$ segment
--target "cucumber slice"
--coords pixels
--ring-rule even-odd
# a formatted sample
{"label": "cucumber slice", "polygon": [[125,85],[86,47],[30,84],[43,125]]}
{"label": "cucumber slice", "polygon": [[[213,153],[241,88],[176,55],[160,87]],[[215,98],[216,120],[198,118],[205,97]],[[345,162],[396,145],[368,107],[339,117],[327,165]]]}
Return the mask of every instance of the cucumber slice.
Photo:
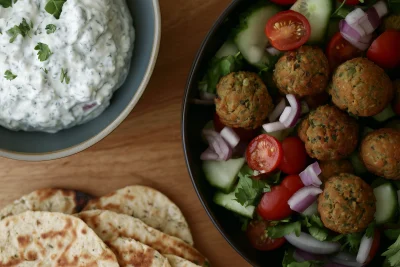
{"label": "cucumber slice", "polygon": [[354,168],[355,172],[357,175],[361,175],[367,173],[368,171],[365,166],[360,157],[357,151],[350,155],[350,160]]}
{"label": "cucumber slice", "polygon": [[311,35],[308,43],[321,43],[325,41],[326,33],[332,11],[332,2],[334,1],[328,0],[298,0],[291,8],[291,10],[298,12],[304,15],[308,20],[311,26]]}
{"label": "cucumber slice", "polygon": [[396,116],[396,115],[393,110],[391,105],[387,106],[382,112],[372,117],[377,121],[380,122],[384,122]]}
{"label": "cucumber slice", "polygon": [[292,128],[288,128],[283,130],[270,133],[268,133],[263,129],[262,128],[262,133],[267,134],[274,137],[279,141],[281,142],[285,139],[293,132],[295,128],[294,127]]}
{"label": "cucumber slice", "polygon": [[232,192],[228,194],[225,194],[221,192],[217,192],[214,197],[214,201],[216,204],[221,206],[229,210],[246,217],[249,218],[253,218],[254,213],[255,209],[255,206],[249,206],[245,207],[236,201],[235,192]]}
{"label": "cucumber slice", "polygon": [[205,174],[206,178],[211,185],[221,190],[226,193],[231,192],[234,186],[238,179],[238,174],[240,170],[243,166],[245,162],[245,158],[240,158],[236,159],[231,159],[227,161],[203,161],[203,170]]}
{"label": "cucumber slice", "polygon": [[385,223],[390,222],[394,219],[397,213],[398,207],[398,201],[397,192],[394,186],[390,183],[386,183],[374,189],[374,194],[376,198],[376,208],[375,219],[377,224],[381,224]]}
{"label": "cucumber slice", "polygon": [[247,61],[251,64],[261,69],[268,67],[271,63],[271,56],[266,51],[268,40],[265,34],[265,25],[270,18],[281,10],[278,6],[271,4],[264,4],[262,5],[257,5],[250,9],[247,13],[242,16],[240,26],[236,33],[234,40],[239,50]]}
{"label": "cucumber slice", "polygon": [[239,50],[236,45],[232,40],[229,40],[225,42],[217,52],[215,56],[215,57],[219,59],[224,57],[231,56],[235,56],[239,51]]}

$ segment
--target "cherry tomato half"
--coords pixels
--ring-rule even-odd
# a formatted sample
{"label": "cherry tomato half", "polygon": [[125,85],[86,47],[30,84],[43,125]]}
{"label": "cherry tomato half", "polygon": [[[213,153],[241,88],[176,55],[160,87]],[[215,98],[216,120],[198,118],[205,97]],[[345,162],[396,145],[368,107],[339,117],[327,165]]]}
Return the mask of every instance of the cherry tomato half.
{"label": "cherry tomato half", "polygon": [[282,159],[283,153],[282,147],[279,141],[275,138],[266,134],[261,134],[251,141],[247,148],[246,153],[246,157],[249,167],[262,173],[267,173],[271,172],[277,168],[280,163]]}
{"label": "cherry tomato half", "polygon": [[[346,0],[346,3],[344,4],[349,5],[353,5],[351,6],[357,5],[361,3],[360,0]],[[342,2],[345,0],[340,0],[338,1]]]}
{"label": "cherry tomato half", "polygon": [[361,56],[363,52],[355,47],[342,37],[341,33],[339,32],[332,37],[327,47],[326,52],[330,66],[332,71],[334,70],[340,65],[346,61]]}
{"label": "cherry tomato half", "polygon": [[305,144],[297,137],[289,137],[282,141],[283,156],[282,160],[278,168],[283,172],[287,174],[298,174],[305,169],[307,162],[307,153],[305,148]]}
{"label": "cherry tomato half", "polygon": [[387,69],[394,68],[400,65],[400,32],[393,30],[388,30],[383,33],[373,42],[368,51],[367,54],[368,59],[372,61],[381,67]]}
{"label": "cherry tomato half", "polygon": [[[239,136],[242,141],[249,141],[254,138],[257,134],[257,130],[249,130],[242,128],[233,128],[233,129],[238,136]],[[216,131],[219,132],[224,128],[226,127],[221,121],[218,115],[215,112],[214,119],[214,126]]]}
{"label": "cherry tomato half", "polygon": [[290,175],[285,178],[280,185],[272,187],[270,192],[265,193],[262,197],[257,209],[258,214],[265,220],[281,220],[286,218],[294,212],[290,208],[287,202],[292,196],[296,192],[304,186],[299,176],[297,175]]}
{"label": "cherry tomato half", "polygon": [[270,226],[270,223],[266,221],[260,220],[257,221],[255,220],[249,223],[246,234],[251,244],[255,249],[263,251],[267,251],[274,250],[282,246],[285,242],[285,238],[277,238],[275,239],[269,238],[265,230]]}
{"label": "cherry tomato half", "polygon": [[295,11],[290,10],[288,11],[283,11],[278,13],[268,20],[265,31],[266,35],[270,42],[272,46],[279,50],[284,51],[292,50],[297,48],[301,46],[307,42],[311,34],[311,27],[309,22],[305,16]]}
{"label": "cherry tomato half", "polygon": [[293,4],[298,0],[272,0],[270,1],[280,5],[289,5]]}
{"label": "cherry tomato half", "polygon": [[375,256],[379,248],[380,242],[381,234],[379,230],[375,230],[374,234],[374,238],[370,251],[369,255],[365,264],[363,265],[367,265],[369,262],[373,261],[372,260]]}

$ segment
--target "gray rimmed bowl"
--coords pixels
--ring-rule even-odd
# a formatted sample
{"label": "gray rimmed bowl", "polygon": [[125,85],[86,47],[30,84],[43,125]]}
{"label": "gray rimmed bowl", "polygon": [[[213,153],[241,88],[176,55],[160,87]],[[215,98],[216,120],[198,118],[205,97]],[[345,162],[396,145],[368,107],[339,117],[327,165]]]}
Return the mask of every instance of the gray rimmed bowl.
{"label": "gray rimmed bowl", "polygon": [[126,0],[133,18],[133,21],[136,32],[135,45],[129,75],[122,87],[117,90],[114,94],[109,107],[97,118],[85,124],[61,131],[55,134],[36,132],[10,131],[0,126],[0,156],[20,160],[37,161],[50,160],[65,157],[79,152],[93,145],[111,133],[129,114],[138,102],[146,87],[149,81],[157,59],[161,36],[161,18],[158,0]]}

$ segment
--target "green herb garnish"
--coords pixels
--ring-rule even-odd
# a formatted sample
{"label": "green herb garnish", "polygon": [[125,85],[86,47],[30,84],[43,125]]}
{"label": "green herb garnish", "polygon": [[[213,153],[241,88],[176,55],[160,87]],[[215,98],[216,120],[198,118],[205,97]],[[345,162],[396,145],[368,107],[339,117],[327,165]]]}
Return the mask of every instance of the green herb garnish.
{"label": "green herb garnish", "polygon": [[70,77],[68,75],[68,70],[64,70],[62,67],[61,71],[61,75],[60,80],[62,84],[65,81],[66,84],[69,84],[70,80]]}
{"label": "green herb garnish", "polygon": [[5,71],[4,77],[8,80],[14,80],[17,76],[18,75],[14,75],[10,70],[6,70],[8,71]]}
{"label": "green herb garnish", "polygon": [[5,8],[11,7],[13,4],[14,2],[14,4],[18,1],[16,0],[0,0],[0,5]]}
{"label": "green herb garnish", "polygon": [[18,35],[22,35],[24,37],[29,34],[30,29],[31,31],[32,21],[30,26],[24,17],[22,21],[19,25],[16,25],[7,31],[7,34],[11,37],[10,42],[11,43],[13,43],[17,37]]}
{"label": "green herb garnish", "polygon": [[67,0],[49,0],[46,5],[45,8],[45,9],[48,13],[53,15],[56,19],[59,19],[60,15],[61,15],[62,9],[63,6],[66,1]]}
{"label": "green herb garnish", "polygon": [[49,34],[50,34],[55,32],[57,28],[56,25],[52,24],[48,24],[45,28],[46,29],[46,33]]}
{"label": "green herb garnish", "polygon": [[35,47],[34,49],[38,51],[37,56],[38,54],[38,59],[41,61],[46,61],[52,54],[52,53],[47,44],[41,43],[39,42]]}

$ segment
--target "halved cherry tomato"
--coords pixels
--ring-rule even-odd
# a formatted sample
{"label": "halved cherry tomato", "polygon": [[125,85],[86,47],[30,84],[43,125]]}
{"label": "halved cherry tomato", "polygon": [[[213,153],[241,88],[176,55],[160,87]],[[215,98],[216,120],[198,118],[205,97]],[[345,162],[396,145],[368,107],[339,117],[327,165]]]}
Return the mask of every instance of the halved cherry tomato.
{"label": "halved cherry tomato", "polygon": [[[254,138],[257,134],[258,129],[254,130],[249,130],[242,128],[233,128],[233,129],[238,136],[240,137],[241,141],[249,141]],[[221,121],[217,113],[215,113],[214,118],[214,126],[216,131],[219,132],[225,127],[226,127]]]}
{"label": "halved cherry tomato", "polygon": [[270,42],[272,46],[279,50],[283,51],[292,50],[297,48],[301,46],[307,42],[311,34],[311,27],[309,22],[305,16],[297,12],[289,10],[290,11],[283,11],[278,13],[268,20],[265,31],[266,35]]}
{"label": "halved cherry tomato", "polygon": [[246,153],[246,157],[249,167],[262,173],[266,173],[271,172],[277,168],[280,163],[282,159],[283,153],[282,147],[279,141],[275,138],[266,134],[261,134],[251,141],[247,148]]}
{"label": "halved cherry tomato", "polygon": [[388,68],[386,69],[394,68],[400,65],[400,32],[393,30],[388,30],[383,33],[373,42],[368,51],[367,54],[368,59],[372,61],[378,65],[383,68]]}
{"label": "halved cherry tomato", "polygon": [[280,5],[289,5],[293,4],[298,0],[272,0],[270,1]]}
{"label": "halved cherry tomato", "polygon": [[281,162],[278,168],[283,172],[287,174],[298,174],[305,169],[307,162],[307,153],[305,148],[305,144],[297,137],[289,137],[282,141],[283,157]]}
{"label": "halved cherry tomato", "polygon": [[380,242],[381,234],[379,230],[375,230],[373,239],[374,238],[370,251],[369,255],[365,264],[363,265],[367,265],[375,256],[379,248]]}
{"label": "halved cherry tomato", "polygon": [[265,230],[270,226],[270,223],[266,221],[260,220],[254,220],[249,223],[246,234],[251,244],[255,249],[263,251],[267,251],[274,250],[282,246],[285,242],[285,238],[277,238],[275,239],[269,238]]}
{"label": "halved cherry tomato", "polygon": [[329,101],[329,94],[325,91],[321,93],[316,95],[311,95],[305,96],[303,100],[306,101],[306,102],[310,109],[315,109],[325,104]]}
{"label": "halved cherry tomato", "polygon": [[330,66],[332,71],[334,70],[340,65],[346,61],[347,61],[353,58],[359,57],[361,56],[363,52],[355,47],[342,37],[341,33],[339,32],[333,36],[328,45],[327,48],[326,52]]}
{"label": "halved cherry tomato", "polygon": [[299,176],[297,175],[290,175],[285,178],[280,185],[272,187],[270,192],[265,193],[262,197],[257,209],[258,214],[265,220],[281,220],[286,218],[294,212],[290,208],[287,202],[292,196],[296,192],[304,186]]}
{"label": "halved cherry tomato", "polygon": [[[349,5],[357,5],[361,3],[360,0],[346,0],[346,3],[344,4]],[[345,0],[340,0],[338,1],[342,2]]]}

